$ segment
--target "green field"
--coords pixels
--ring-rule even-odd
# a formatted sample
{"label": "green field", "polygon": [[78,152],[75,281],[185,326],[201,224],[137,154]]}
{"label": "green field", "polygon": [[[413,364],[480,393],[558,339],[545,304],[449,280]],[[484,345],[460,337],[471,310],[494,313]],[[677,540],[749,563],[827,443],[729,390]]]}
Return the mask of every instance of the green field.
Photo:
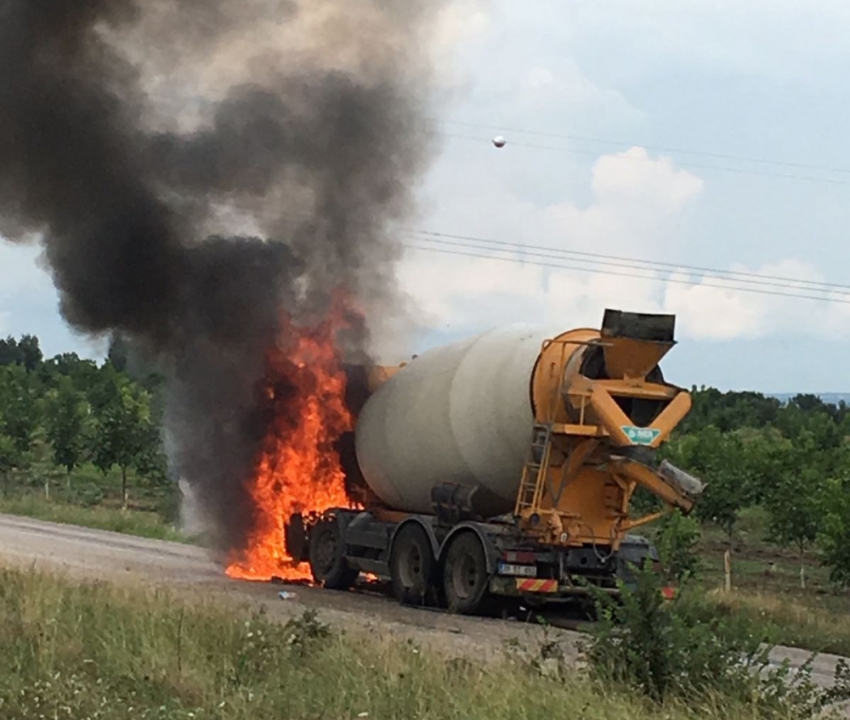
{"label": "green field", "polygon": [[150,486],[131,472],[128,479],[128,507],[123,507],[120,472],[116,469],[104,474],[90,465],[84,465],[74,471],[69,478],[63,471],[55,469],[45,462],[36,464],[25,472],[11,473],[0,494],[0,513],[5,513],[159,539],[181,542],[192,542],[178,530],[178,490],[172,487]]}
{"label": "green field", "polygon": [[[769,630],[772,642],[811,650],[850,656],[850,591],[836,587],[830,582],[828,569],[823,567],[815,553],[809,551],[803,558],[792,549],[784,549],[767,541],[767,514],[759,508],[744,509],[734,534],[731,554],[732,593],[725,593],[724,553],[729,545],[724,533],[710,524],[703,524],[701,538],[696,548],[700,564],[699,574],[696,580],[716,605],[718,613],[744,615]],[[800,573],[801,563],[805,568],[806,589],[801,588]]]}
{"label": "green field", "polygon": [[106,507],[102,506],[86,507],[59,500],[47,500],[42,496],[35,494],[28,494],[10,498],[0,498],[0,513],[24,516],[54,522],[93,528],[150,538],[181,542],[192,542],[173,525],[166,522],[158,513],[149,511]]}

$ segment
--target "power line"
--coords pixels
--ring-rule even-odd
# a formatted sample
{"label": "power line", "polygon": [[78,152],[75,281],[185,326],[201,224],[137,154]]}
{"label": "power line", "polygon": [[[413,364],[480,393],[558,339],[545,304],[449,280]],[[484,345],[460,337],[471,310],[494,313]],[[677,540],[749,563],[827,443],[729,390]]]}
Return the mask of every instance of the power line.
{"label": "power line", "polygon": [[[422,241],[440,244],[452,247],[457,247],[481,250],[493,250],[497,252],[514,252],[533,257],[552,258],[552,256],[546,253],[494,248],[490,247],[459,242],[443,241],[435,239],[422,239]],[[763,282],[752,280],[732,278],[727,278],[720,276],[704,275],[704,277],[713,278],[719,280],[778,288],[786,288],[788,283]],[[599,266],[632,269],[634,265],[623,263],[579,258],[567,257],[565,259],[575,262]],[[814,287],[801,287],[802,291],[830,293],[847,296],[850,301],[850,290],[838,290],[822,289]],[[658,272],[660,268],[647,267],[634,269]]]}
{"label": "power line", "polygon": [[[447,247],[520,254],[549,259],[556,259],[599,266],[643,270],[650,272],[687,272],[730,283],[723,285],[672,278],[660,278],[655,275],[643,275],[602,270],[595,268],[501,257],[488,254],[476,254],[405,243],[401,245],[410,248],[476,258],[492,259],[539,266],[643,279],[659,282],[666,282],[804,299],[844,303],[850,303],[850,285],[808,280],[740,271],[730,271],[707,267],[556,248],[538,245],[503,241],[475,236],[440,232],[409,227],[400,229],[418,242],[439,243]],[[786,288],[788,283],[800,286],[800,291],[829,294],[834,297],[821,297],[743,287],[740,283],[770,287]],[[286,212],[282,215],[294,221],[302,221],[314,217],[311,213]],[[839,298],[834,295],[847,296],[847,300]],[[457,241],[470,241],[477,244],[469,244]]]}
{"label": "power line", "polygon": [[489,129],[504,132],[511,132],[540,137],[548,137],[580,142],[589,142],[628,148],[638,146],[657,152],[684,154],[718,159],[795,168],[838,173],[850,173],[850,168],[846,168],[789,161],[749,157],[708,151],[690,150],[680,148],[651,145],[642,143],[590,137],[578,135],[524,129],[494,125],[442,119],[443,123],[473,128]]}
{"label": "power line", "polygon": [[[503,241],[475,236],[454,234],[423,230],[413,230],[416,234],[436,238],[446,238],[454,241],[458,240],[469,241],[485,245],[484,249],[498,249],[486,246],[498,246],[506,251],[535,255],[541,253],[527,253],[528,250],[544,251],[543,257],[551,257],[550,253],[562,256],[566,259],[575,262],[590,262],[617,267],[631,267],[635,265],[647,265],[649,270],[670,271],[688,271],[693,273],[714,275],[719,279],[763,285],[785,287],[789,283],[811,286],[800,289],[822,292],[834,292],[842,294],[850,294],[850,285],[807,280],[740,271],[730,271],[698,266],[604,254]],[[578,258],[589,258],[582,261]]]}
{"label": "power line", "polygon": [[647,275],[609,270],[601,270],[585,267],[567,265],[556,263],[495,256],[491,254],[483,254],[443,248],[438,248],[410,243],[402,243],[405,247],[456,256],[461,256],[538,266],[542,267],[562,269],[614,276],[627,277],[658,282],[682,284],[694,287],[707,287],[766,295],[844,304],[850,304],[850,299],[844,299],[832,297],[814,296],[733,285],[722,285],[675,278],[660,278],[656,275]]}
{"label": "power line", "polygon": [[[756,288],[741,287],[740,283],[770,287],[786,288],[788,284],[799,285],[800,291],[844,296],[848,296],[848,301],[833,297],[820,297],[765,291],[761,293],[817,300],[840,302],[850,302],[850,285],[809,280],[741,271],[731,271],[699,266],[556,248],[459,234],[446,233],[408,227],[400,229],[412,239],[422,242],[443,244],[449,247],[519,254],[550,259],[558,259],[570,262],[609,267],[643,270],[650,272],[686,272],[734,284],[721,285],[674,279],[662,279],[655,276],[603,271],[592,267],[569,266],[499,257],[488,254],[474,254],[462,252],[449,253],[471,257],[502,260],[548,267],[631,277],[659,281],[666,281],[690,285],[759,292]],[[288,212],[283,215],[294,221],[313,218],[312,214]],[[448,251],[432,247],[402,243],[404,246],[428,251],[448,253]],[[470,241],[477,244],[469,244],[457,241]]]}

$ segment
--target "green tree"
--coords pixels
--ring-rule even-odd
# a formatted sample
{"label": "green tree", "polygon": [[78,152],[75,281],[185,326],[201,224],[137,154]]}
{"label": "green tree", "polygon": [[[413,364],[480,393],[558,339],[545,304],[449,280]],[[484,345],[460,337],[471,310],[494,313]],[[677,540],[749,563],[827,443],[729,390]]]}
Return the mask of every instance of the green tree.
{"label": "green tree", "polygon": [[127,380],[116,375],[112,378],[113,390],[104,389],[95,412],[95,420],[91,452],[95,466],[106,474],[114,465],[120,467],[122,479],[122,501],[125,509],[127,505],[127,479],[129,468],[138,467],[143,462],[150,435],[150,399],[146,392],[134,386]]}
{"label": "green tree", "polygon": [[43,357],[38,338],[32,335],[23,335],[19,341],[10,336],[4,340],[0,340],[0,366],[18,365],[22,366],[29,372],[36,370],[42,361]]}
{"label": "green tree", "polygon": [[850,586],[850,480],[846,478],[831,478],[826,481],[822,497],[823,507],[823,516],[820,532],[817,539],[824,563],[830,568],[830,580],[843,587]]}
{"label": "green tree", "polygon": [[775,475],[772,487],[766,492],[765,505],[770,514],[769,532],[771,540],[785,547],[792,545],[797,549],[800,559],[800,575],[801,587],[805,588],[805,551],[816,539],[823,520],[823,502],[826,480],[818,467],[810,465],[806,461],[809,456],[804,447],[795,450],[790,462]]}
{"label": "green tree", "polygon": [[112,364],[108,362],[98,368],[92,376],[87,378],[85,393],[90,406],[95,417],[99,417],[106,408],[118,402],[122,385],[127,383],[128,379],[122,374],[117,372]]}
{"label": "green tree", "polygon": [[70,489],[72,472],[82,459],[86,448],[85,426],[88,415],[88,406],[83,395],[76,390],[70,378],[60,375],[57,385],[48,402],[48,411],[45,422],[47,437],[52,446],[54,463],[66,469],[68,486]]}
{"label": "green tree", "polygon": [[5,366],[17,364],[19,359],[18,345],[17,341],[14,337],[10,336],[5,339],[0,341],[0,366]]}
{"label": "green tree", "polygon": [[769,427],[758,429],[745,428],[736,432],[742,443],[745,457],[744,461],[748,469],[750,484],[747,500],[750,505],[763,504],[781,475],[790,462],[794,447],[791,441],[783,437],[780,431],[775,428]]}
{"label": "green tree", "polygon": [[32,335],[23,335],[18,343],[19,364],[23,365],[25,369],[29,372],[35,371],[43,360],[43,356],[38,338]]}
{"label": "green tree", "polygon": [[706,482],[706,489],[696,504],[696,517],[714,523],[723,529],[731,546],[734,528],[740,511],[747,503],[752,490],[751,474],[743,444],[740,438],[730,433],[723,434],[716,426],[708,426],[700,431],[677,439],[668,444],[665,454],[676,465],[694,473]]}
{"label": "green tree", "polygon": [[144,477],[151,485],[162,487],[170,485],[167,462],[161,437],[161,430],[159,425],[152,421],[147,421],[141,429],[142,435],[142,442],[141,449],[136,462],[135,467],[140,476]]}
{"label": "green tree", "polygon": [[41,417],[39,402],[33,386],[33,379],[22,366],[8,366],[0,368],[0,405],[3,409],[2,424],[0,431],[12,439],[18,453],[23,454],[30,452]]}
{"label": "green tree", "polygon": [[692,389],[693,405],[691,412],[682,424],[681,431],[687,433],[698,432],[710,426],[714,426],[724,433],[744,427],[761,427],[774,423],[781,407],[781,402],[777,398],[767,397],[757,392],[733,392],[723,393],[713,388],[694,388]]}

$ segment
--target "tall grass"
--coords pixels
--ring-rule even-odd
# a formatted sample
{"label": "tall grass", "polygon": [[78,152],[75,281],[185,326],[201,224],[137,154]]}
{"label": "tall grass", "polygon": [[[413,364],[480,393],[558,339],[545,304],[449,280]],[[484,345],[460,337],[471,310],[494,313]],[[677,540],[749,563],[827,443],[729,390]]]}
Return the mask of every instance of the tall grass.
{"label": "tall grass", "polygon": [[213,718],[223,720],[297,719],[444,720],[490,720],[572,716],[589,719],[757,718],[751,708],[730,706],[721,697],[698,710],[681,703],[657,707],[644,701],[594,684],[576,671],[544,674],[537,664],[508,659],[491,665],[439,656],[388,636],[347,635],[306,616],[282,626],[263,615],[207,602],[188,604],[157,590],[99,584],[77,585],[45,574],[0,569],[0,716],[7,720],[38,718],[82,718],[119,720]]}
{"label": "tall grass", "polygon": [[[764,629],[772,642],[822,653],[830,653],[850,657],[850,619],[844,606],[847,601],[842,598],[825,598],[819,605],[816,597],[805,601],[773,592],[737,591],[727,594],[721,590],[715,589],[705,594],[717,613],[745,618]],[[827,603],[831,599],[837,601],[833,604]]]}

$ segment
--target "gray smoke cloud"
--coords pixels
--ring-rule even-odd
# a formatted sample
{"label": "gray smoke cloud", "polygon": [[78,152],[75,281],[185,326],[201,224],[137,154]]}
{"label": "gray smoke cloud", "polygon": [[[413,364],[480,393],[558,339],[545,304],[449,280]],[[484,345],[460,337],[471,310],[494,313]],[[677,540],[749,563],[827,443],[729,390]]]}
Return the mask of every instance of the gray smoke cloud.
{"label": "gray smoke cloud", "polygon": [[[203,515],[214,526],[219,550],[239,546],[252,515],[243,484],[269,423],[268,413],[258,393],[267,347],[279,337],[281,308],[302,324],[323,317],[335,289],[345,288],[372,319],[404,308],[392,275],[400,250],[395,229],[412,211],[412,190],[433,151],[427,119],[431,79],[426,48],[436,13],[402,0],[204,0],[4,0],[0,5],[0,232],[15,242],[39,237],[60,296],[63,315],[75,328],[90,333],[121,333],[143,345],[163,361],[171,378],[167,421],[172,469],[190,484]],[[369,322],[361,325],[348,348],[354,353],[367,351]]]}

